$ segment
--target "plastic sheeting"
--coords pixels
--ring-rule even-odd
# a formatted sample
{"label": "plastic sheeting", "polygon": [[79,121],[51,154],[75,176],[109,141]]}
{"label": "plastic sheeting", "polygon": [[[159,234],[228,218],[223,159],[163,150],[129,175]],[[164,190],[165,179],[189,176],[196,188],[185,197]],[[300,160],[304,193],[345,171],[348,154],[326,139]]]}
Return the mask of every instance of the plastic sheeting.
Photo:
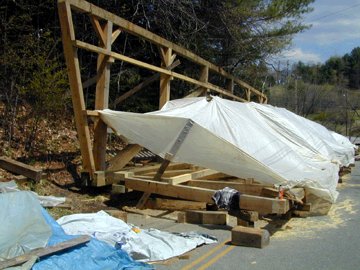
{"label": "plastic sheeting", "polygon": [[[81,246],[72,248],[48,257],[46,257],[34,265],[33,270],[92,270],[96,269],[137,270],[147,270],[154,269],[153,266],[132,260],[128,254],[125,251],[116,249],[108,244],[93,238],[89,242]],[[51,227],[52,231],[52,235],[48,243],[49,247],[67,240],[78,237],[71,235],[67,235],[58,223],[43,209],[43,215],[46,221]]]}
{"label": "plastic sheeting", "polygon": [[[306,187],[309,192],[334,203],[337,197],[336,187],[338,180],[338,172],[340,164],[346,164],[353,162],[354,148],[350,143],[339,143],[339,139],[334,139],[334,135],[322,126],[291,113],[287,110],[266,105],[251,103],[240,103],[213,97],[212,101],[207,102],[205,98],[192,98],[170,101],[159,111],[143,114],[132,113],[107,110],[99,111],[103,121],[118,133],[125,137],[132,143],[140,144],[155,153],[163,157],[169,151],[188,120],[192,119],[195,123],[172,161],[190,163],[220,171],[224,173],[242,178],[253,178],[263,183],[268,184]],[[335,136],[346,142],[346,138],[339,135]]]}
{"label": "plastic sheeting", "polygon": [[180,234],[175,234],[154,229],[142,229],[129,225],[121,220],[108,215],[105,211],[101,211],[93,214],[76,214],[63,217],[56,221],[60,224],[67,234],[81,234],[90,235],[126,251],[133,259],[141,261],[154,261],[165,260],[180,255],[193,249],[201,245],[206,244],[217,243],[216,239],[208,236],[196,233]]}
{"label": "plastic sheeting", "polygon": [[[54,207],[63,203],[67,200],[66,199],[65,197],[45,196],[41,196],[34,192],[32,192],[39,200],[41,205],[45,207]],[[18,187],[15,181],[11,180],[13,181],[5,182],[1,182],[0,185],[0,193],[16,192],[19,191]]]}
{"label": "plastic sheeting", "polygon": [[45,247],[51,235],[51,228],[45,221],[43,217],[41,207],[38,200],[31,192],[19,191],[20,192],[15,192],[0,194],[0,218],[1,222],[0,235],[0,259],[9,259],[23,254],[33,249],[41,247]]}
{"label": "plastic sheeting", "polygon": [[317,123],[295,114],[283,108],[274,107],[270,105],[266,105],[254,103],[250,103],[262,116],[267,121],[268,125],[274,127],[274,129],[278,131],[280,136],[288,136],[289,141],[293,139],[295,144],[299,144],[302,148],[309,149],[315,157],[320,158],[321,155],[328,160],[338,163],[343,166],[347,166],[352,163],[354,163],[354,152],[355,146],[345,137],[332,131],[330,131],[323,126]]}

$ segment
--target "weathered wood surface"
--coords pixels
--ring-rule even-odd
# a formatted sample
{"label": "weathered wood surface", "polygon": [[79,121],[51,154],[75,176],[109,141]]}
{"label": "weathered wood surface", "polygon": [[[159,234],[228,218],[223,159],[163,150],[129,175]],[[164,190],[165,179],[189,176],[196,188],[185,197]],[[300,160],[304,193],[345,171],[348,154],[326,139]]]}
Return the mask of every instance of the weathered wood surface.
{"label": "weathered wood surface", "polygon": [[129,144],[114,157],[109,161],[109,165],[106,170],[107,172],[117,171],[121,170],[136,154],[140,152],[142,148],[140,145],[134,144]]}
{"label": "weathered wood surface", "polygon": [[290,208],[289,203],[290,202],[286,199],[269,198],[257,196],[243,194],[240,196],[239,205],[240,209],[251,210],[256,211],[262,214],[284,214],[288,212]]}
{"label": "weathered wood surface", "polygon": [[91,146],[90,133],[87,121],[87,116],[82,112],[86,110],[82,85],[79,61],[77,51],[77,49],[73,47],[72,42],[75,38],[74,27],[72,19],[72,14],[70,4],[69,2],[59,1],[58,4],[58,9],[62,33],[62,38],[65,58],[67,66],[71,92],[74,112],[75,120],[83,164],[83,170],[93,176],[95,169],[95,164]]}
{"label": "weathered wood surface", "polygon": [[232,229],[231,236],[231,242],[233,245],[237,245],[251,247],[262,248],[268,245],[270,241],[270,235],[268,231],[266,230],[255,228],[241,226],[237,226]]}
{"label": "weathered wood surface", "polygon": [[156,199],[152,199],[148,200],[145,206],[147,208],[155,209],[168,210],[180,211],[187,210],[201,210],[206,209],[206,203],[204,202],[197,202],[184,200],[166,199],[158,198],[154,198]]}
{"label": "weathered wood surface", "polygon": [[28,178],[38,181],[41,179],[42,175],[42,170],[15,160],[5,157],[0,157],[0,168],[1,168],[13,173],[22,175]]}
{"label": "weathered wood surface", "polygon": [[138,178],[132,177],[128,177],[130,178],[125,178],[125,186],[132,189],[145,192],[158,194],[171,197],[194,201],[213,203],[212,197],[215,191],[213,190],[200,188],[190,187],[178,185],[171,185],[167,183],[160,182],[149,180],[143,180]]}
{"label": "weathered wood surface", "polygon": [[90,241],[91,237],[89,236],[80,236],[80,237],[66,241],[60,243],[56,245],[48,247],[35,249],[26,254],[18,256],[14,258],[0,262],[0,269],[5,269],[14,266],[22,264],[26,262],[35,256],[40,258],[49,255],[53,254],[60,251],[66,250],[66,249],[84,244]]}
{"label": "weathered wood surface", "polygon": [[186,211],[184,217],[184,218],[178,216],[178,222],[182,221],[182,222],[186,223],[197,224],[202,224],[223,225],[227,225],[228,221],[228,216],[227,212],[217,211],[204,211],[199,210],[195,211]]}

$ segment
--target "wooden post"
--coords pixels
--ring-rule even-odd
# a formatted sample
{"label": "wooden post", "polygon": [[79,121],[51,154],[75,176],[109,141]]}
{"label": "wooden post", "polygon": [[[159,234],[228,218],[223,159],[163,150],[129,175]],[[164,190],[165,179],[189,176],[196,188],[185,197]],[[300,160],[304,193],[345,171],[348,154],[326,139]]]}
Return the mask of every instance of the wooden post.
{"label": "wooden post", "polygon": [[234,79],[228,79],[227,81],[227,85],[226,87],[229,92],[233,94],[234,94]]}
{"label": "wooden post", "polygon": [[[208,82],[209,72],[209,67],[207,66],[202,66],[201,70],[200,75],[199,81],[207,83]],[[202,91],[202,94],[207,92],[206,91],[209,89],[202,87],[201,86],[200,91]]]}
{"label": "wooden post", "polygon": [[71,15],[71,10],[69,2],[58,2],[59,17],[62,31],[62,38],[69,79],[73,105],[75,120],[78,136],[83,163],[83,171],[89,173],[90,177],[93,177],[95,170],[94,159],[91,150],[90,134],[87,120],[87,116],[82,112],[86,110],[84,99],[81,77],[78,57],[77,52],[77,48],[73,47],[72,42],[75,41],[75,36],[72,18]]}
{"label": "wooden post", "polygon": [[[159,109],[160,109],[164,106],[166,102],[170,100],[170,86],[171,76],[165,74],[161,74],[160,77],[160,92],[159,105]],[[162,60],[162,62],[161,66],[164,68],[168,67],[172,64],[175,59],[176,55],[174,54],[173,56],[172,52],[172,48],[164,48],[160,47],[160,52]]]}
{"label": "wooden post", "polygon": [[246,94],[246,100],[250,102],[251,100],[251,90],[249,89],[247,89],[245,90]]}
{"label": "wooden post", "polygon": [[[110,79],[110,71],[111,59],[108,55],[98,54],[97,73],[98,78],[97,82],[96,87],[95,110],[100,110],[108,108],[109,91]],[[106,154],[107,132],[107,125],[100,119],[95,123],[94,132],[94,141],[93,150],[95,165],[95,169],[98,171],[104,171],[106,168],[105,160]],[[97,33],[103,33],[98,35],[101,36],[99,44],[100,46],[102,45],[109,53],[111,52],[112,32],[113,24],[109,20],[104,26],[99,29],[97,26]]]}

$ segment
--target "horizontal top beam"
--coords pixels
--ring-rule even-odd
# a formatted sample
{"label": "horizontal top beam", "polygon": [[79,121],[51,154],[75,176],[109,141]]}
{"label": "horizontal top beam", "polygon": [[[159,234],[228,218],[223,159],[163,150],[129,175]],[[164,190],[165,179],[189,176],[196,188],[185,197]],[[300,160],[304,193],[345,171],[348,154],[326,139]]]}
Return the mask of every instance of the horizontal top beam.
{"label": "horizontal top beam", "polygon": [[228,73],[220,67],[206,60],[186,49],[157,35],[120,17],[112,13],[102,9],[92,4],[82,0],[58,0],[58,2],[66,2],[70,4],[73,8],[75,10],[81,13],[88,13],[101,19],[112,21],[115,25],[119,26],[122,30],[129,33],[133,35],[144,39],[154,44],[164,47],[170,48],[179,55],[193,62],[203,66],[207,66],[211,70],[221,75],[226,78],[234,80],[234,82],[243,87],[249,90],[258,96],[262,97],[266,102],[267,98],[266,95],[239,79]]}
{"label": "horizontal top beam", "polygon": [[239,101],[245,102],[246,100],[235,95],[222,88],[207,82],[202,82],[172,71],[165,68],[158,67],[126,56],[121,54],[109,51],[105,49],[76,39],[73,43],[73,46],[84,49],[101,54],[109,56],[115,59],[127,62],[138,66],[144,68],[157,72],[168,75],[187,82],[213,90],[228,97],[232,98]]}

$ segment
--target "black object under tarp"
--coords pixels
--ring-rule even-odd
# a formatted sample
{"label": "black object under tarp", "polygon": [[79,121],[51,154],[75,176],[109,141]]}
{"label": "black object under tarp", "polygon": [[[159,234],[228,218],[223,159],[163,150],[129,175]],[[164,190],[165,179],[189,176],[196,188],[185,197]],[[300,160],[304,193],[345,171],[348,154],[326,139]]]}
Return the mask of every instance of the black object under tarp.
{"label": "black object under tarp", "polygon": [[239,191],[236,190],[228,187],[223,188],[223,189],[216,191],[212,198],[215,202],[218,208],[222,208],[228,210],[235,210],[239,209],[239,201],[240,195]]}

